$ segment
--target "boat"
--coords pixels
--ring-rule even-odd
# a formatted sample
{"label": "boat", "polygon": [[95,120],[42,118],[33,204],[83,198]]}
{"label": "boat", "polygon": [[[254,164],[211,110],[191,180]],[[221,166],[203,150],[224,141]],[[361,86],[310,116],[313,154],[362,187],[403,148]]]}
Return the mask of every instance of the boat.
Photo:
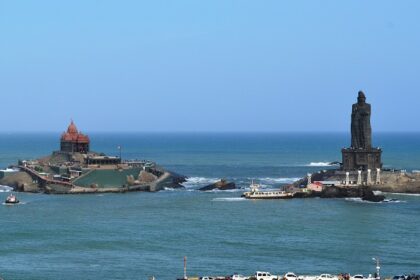
{"label": "boat", "polygon": [[294,193],[287,192],[278,190],[260,191],[260,185],[253,182],[252,182],[250,186],[251,190],[248,192],[243,193],[242,197],[246,198],[247,199],[288,199],[293,198],[294,194]]}
{"label": "boat", "polygon": [[11,194],[6,198],[5,203],[6,204],[19,204],[19,201],[15,195]]}

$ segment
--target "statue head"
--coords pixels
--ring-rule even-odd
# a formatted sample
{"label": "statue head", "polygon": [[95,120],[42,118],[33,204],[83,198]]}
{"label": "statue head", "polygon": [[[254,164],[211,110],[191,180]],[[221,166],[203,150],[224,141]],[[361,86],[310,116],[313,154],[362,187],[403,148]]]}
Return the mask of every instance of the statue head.
{"label": "statue head", "polygon": [[361,104],[365,103],[366,101],[366,97],[363,91],[359,91],[358,94],[358,103]]}

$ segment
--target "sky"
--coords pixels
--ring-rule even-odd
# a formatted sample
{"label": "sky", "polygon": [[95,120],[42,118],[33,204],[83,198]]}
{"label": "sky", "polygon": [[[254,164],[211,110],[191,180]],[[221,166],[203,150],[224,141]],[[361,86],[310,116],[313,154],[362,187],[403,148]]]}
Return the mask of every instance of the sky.
{"label": "sky", "polygon": [[363,90],[372,106],[372,131],[419,131],[420,107],[420,1],[326,1],[304,1],[300,0],[280,1],[215,0],[207,1],[90,1],[86,0],[60,1],[12,1],[0,0],[0,114],[2,118],[0,132],[29,131],[64,131],[72,118],[83,132],[115,131],[146,132],[153,131],[190,132],[211,131],[230,132],[349,131],[351,104],[356,102],[357,92]]}

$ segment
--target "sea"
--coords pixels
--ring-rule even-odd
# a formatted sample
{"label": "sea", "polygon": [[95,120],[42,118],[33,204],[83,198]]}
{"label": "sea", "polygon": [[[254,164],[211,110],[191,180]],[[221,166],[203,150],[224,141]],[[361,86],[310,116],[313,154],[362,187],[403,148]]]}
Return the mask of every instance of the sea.
{"label": "sea", "polygon": [[[183,276],[184,255],[187,257],[187,275],[192,276],[243,274],[251,275],[258,271],[267,271],[279,276],[291,271],[301,275],[328,273],[374,274],[376,265],[373,258],[380,259],[381,274],[388,276],[405,273],[420,273],[420,195],[386,194],[387,198],[393,198],[392,202],[374,203],[364,202],[357,199],[306,199],[259,201],[244,200],[241,196],[253,179],[267,189],[280,187],[310,173],[335,167],[329,163],[341,160],[341,148],[349,146],[350,136],[346,133],[201,133],[90,133],[91,149],[111,155],[120,155],[117,146],[121,146],[122,159],[145,159],[154,161],[172,171],[188,176],[183,190],[167,190],[155,193],[96,194],[90,195],[54,195],[17,193],[23,204],[12,206],[0,205],[0,277],[10,279],[142,279],[173,280]],[[59,133],[1,133],[0,138],[0,167],[4,168],[20,159],[32,159],[49,154],[59,148]],[[372,142],[383,149],[384,167],[413,171],[420,170],[420,133],[376,133]],[[240,190],[201,192],[197,189],[222,178],[235,182]],[[0,200],[4,201],[8,193],[8,187],[0,187]]]}

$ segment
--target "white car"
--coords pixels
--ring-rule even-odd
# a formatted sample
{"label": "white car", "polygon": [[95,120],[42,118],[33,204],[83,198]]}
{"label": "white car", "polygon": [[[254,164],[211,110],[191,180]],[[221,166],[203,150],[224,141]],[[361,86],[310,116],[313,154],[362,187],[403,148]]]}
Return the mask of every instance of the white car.
{"label": "white car", "polygon": [[201,280],[215,280],[213,277],[205,276],[198,278]]}
{"label": "white car", "polygon": [[245,276],[238,274],[234,274],[229,278],[232,280],[248,280]]}
{"label": "white car", "polygon": [[284,275],[284,279],[289,280],[296,280],[298,279],[297,275],[292,272],[289,272]]}
{"label": "white car", "polygon": [[363,275],[359,274],[357,275],[355,275],[350,278],[352,280],[362,280],[366,279]]}
{"label": "white car", "polygon": [[322,274],[315,279],[317,280],[338,280],[338,277],[334,276],[333,276],[330,274]]}
{"label": "white car", "polygon": [[278,278],[276,277],[271,275],[271,273],[267,272],[263,272],[257,271],[254,276],[256,279],[257,280],[272,280]]}

